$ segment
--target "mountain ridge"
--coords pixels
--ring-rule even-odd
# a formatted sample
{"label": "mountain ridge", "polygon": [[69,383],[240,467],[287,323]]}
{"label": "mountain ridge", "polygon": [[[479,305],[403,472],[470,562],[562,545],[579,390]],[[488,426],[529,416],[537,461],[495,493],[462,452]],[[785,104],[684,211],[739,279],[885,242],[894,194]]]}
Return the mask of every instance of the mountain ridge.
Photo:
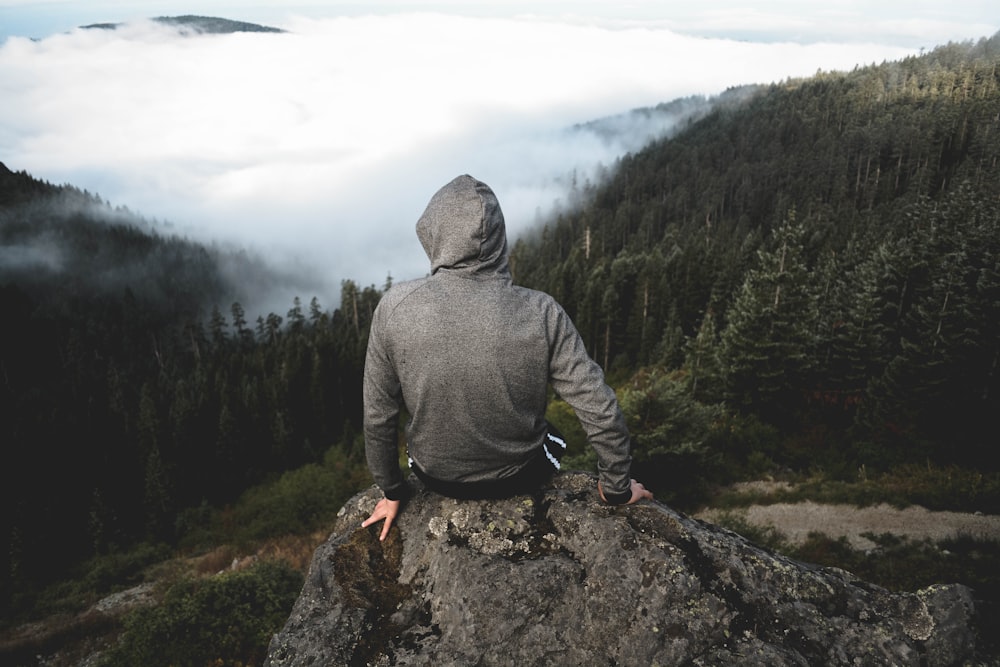
{"label": "mountain ridge", "polygon": [[[193,15],[181,15],[179,16],[161,16],[150,19],[155,22],[180,29],[182,33],[210,34],[255,33],[285,33],[283,29],[254,23],[217,17]],[[94,29],[115,30],[124,25],[122,21],[121,22],[97,23],[80,26],[81,29]]]}

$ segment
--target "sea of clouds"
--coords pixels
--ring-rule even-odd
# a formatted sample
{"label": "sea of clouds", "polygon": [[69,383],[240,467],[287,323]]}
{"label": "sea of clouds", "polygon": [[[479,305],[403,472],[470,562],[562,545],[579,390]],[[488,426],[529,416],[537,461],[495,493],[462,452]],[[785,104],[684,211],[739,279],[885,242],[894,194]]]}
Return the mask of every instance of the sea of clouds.
{"label": "sea of clouds", "polygon": [[149,20],[132,21],[113,30],[75,29],[41,38],[9,37],[0,45],[0,161],[53,183],[70,183],[141,214],[166,230],[195,240],[240,246],[300,276],[262,308],[278,311],[296,295],[335,306],[343,278],[380,286],[390,273],[396,281],[424,275],[427,264],[412,228],[434,190],[455,176],[466,172],[490,184],[498,195],[513,238],[540,223],[553,208],[568,201],[571,172],[583,183],[625,152],[637,150],[650,135],[647,125],[634,132],[623,126],[613,140],[570,128],[578,124],[687,96],[714,96],[729,88],[896,59],[918,52],[911,47],[863,42],[755,42],[701,37],[643,24],[611,26],[530,18],[486,18],[431,13],[288,19],[277,25],[286,32],[191,35]]}

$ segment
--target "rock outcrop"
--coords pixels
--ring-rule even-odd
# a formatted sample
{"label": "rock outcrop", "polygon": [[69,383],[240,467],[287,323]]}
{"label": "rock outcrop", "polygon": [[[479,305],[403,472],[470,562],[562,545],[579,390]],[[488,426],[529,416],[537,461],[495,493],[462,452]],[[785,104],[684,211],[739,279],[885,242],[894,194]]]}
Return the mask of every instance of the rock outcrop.
{"label": "rock outcrop", "polygon": [[755,545],[729,530],[692,519],[655,501],[613,508],[598,501],[594,477],[584,473],[563,473],[538,496],[520,496],[500,501],[455,501],[418,488],[384,544],[377,540],[379,526],[359,528],[381,495],[374,487],[352,498],[342,510],[330,539],[316,552],[302,592],[284,628],[271,642],[267,664],[273,667],[308,665],[821,665],[959,665],[975,659],[974,604],[970,589],[959,585],[934,586],[914,593],[896,594],[857,579],[848,572],[796,562]]}

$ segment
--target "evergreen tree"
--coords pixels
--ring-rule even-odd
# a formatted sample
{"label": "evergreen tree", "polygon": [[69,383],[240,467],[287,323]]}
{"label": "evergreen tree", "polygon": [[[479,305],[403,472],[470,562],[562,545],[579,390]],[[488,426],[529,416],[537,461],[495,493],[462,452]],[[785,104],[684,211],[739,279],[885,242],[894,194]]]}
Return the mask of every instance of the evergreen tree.
{"label": "evergreen tree", "polygon": [[687,339],[685,346],[685,357],[684,368],[687,372],[688,388],[692,396],[698,400],[711,403],[721,400],[723,381],[715,314],[712,308],[707,308],[696,336]]}
{"label": "evergreen tree", "polygon": [[302,310],[300,297],[295,296],[293,300],[293,305],[287,314],[287,322],[288,320],[290,330],[294,333],[301,333],[305,321],[305,317]]}
{"label": "evergreen tree", "polygon": [[216,349],[221,348],[225,343],[227,339],[225,331],[228,325],[224,317],[217,306],[213,306],[209,322],[209,327],[212,343]]}
{"label": "evergreen tree", "polygon": [[890,461],[933,455],[942,460],[961,459],[970,465],[985,465],[985,453],[997,425],[996,366],[1000,337],[997,301],[997,258],[1000,254],[1000,209],[992,199],[981,199],[966,188],[959,188],[939,203],[921,202],[908,209],[906,218],[912,224],[907,253],[900,255],[903,268],[894,275],[905,275],[903,286],[890,292],[901,296],[891,309],[896,315],[898,343],[881,373],[872,379],[860,421],[879,450],[887,453]]}
{"label": "evergreen tree", "polygon": [[722,346],[721,353],[728,395],[738,406],[756,411],[771,418],[780,417],[801,404],[808,372],[815,348],[816,310],[811,276],[805,263],[803,240],[805,229],[792,210],[775,231],[771,249],[759,252],[757,267],[749,271],[727,314],[727,325],[721,336]]}

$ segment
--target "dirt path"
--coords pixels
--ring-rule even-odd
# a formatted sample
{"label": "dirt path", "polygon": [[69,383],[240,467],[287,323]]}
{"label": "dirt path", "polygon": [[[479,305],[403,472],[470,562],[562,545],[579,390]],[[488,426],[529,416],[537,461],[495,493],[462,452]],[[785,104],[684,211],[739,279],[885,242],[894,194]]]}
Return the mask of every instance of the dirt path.
{"label": "dirt path", "polygon": [[[819,532],[833,538],[845,537],[854,548],[864,550],[872,549],[877,545],[861,535],[864,533],[881,534],[890,533],[918,540],[926,538],[936,541],[961,536],[965,536],[1000,541],[1000,516],[939,511],[933,512],[917,505],[900,510],[885,504],[863,508],[846,505],[825,505],[808,501],[799,503],[782,503],[767,505],[754,505],[747,508],[727,511],[730,515],[738,516],[751,525],[759,527],[773,527],[794,544],[801,544],[811,532]],[[695,517],[715,523],[724,512],[720,510],[708,510]]]}

